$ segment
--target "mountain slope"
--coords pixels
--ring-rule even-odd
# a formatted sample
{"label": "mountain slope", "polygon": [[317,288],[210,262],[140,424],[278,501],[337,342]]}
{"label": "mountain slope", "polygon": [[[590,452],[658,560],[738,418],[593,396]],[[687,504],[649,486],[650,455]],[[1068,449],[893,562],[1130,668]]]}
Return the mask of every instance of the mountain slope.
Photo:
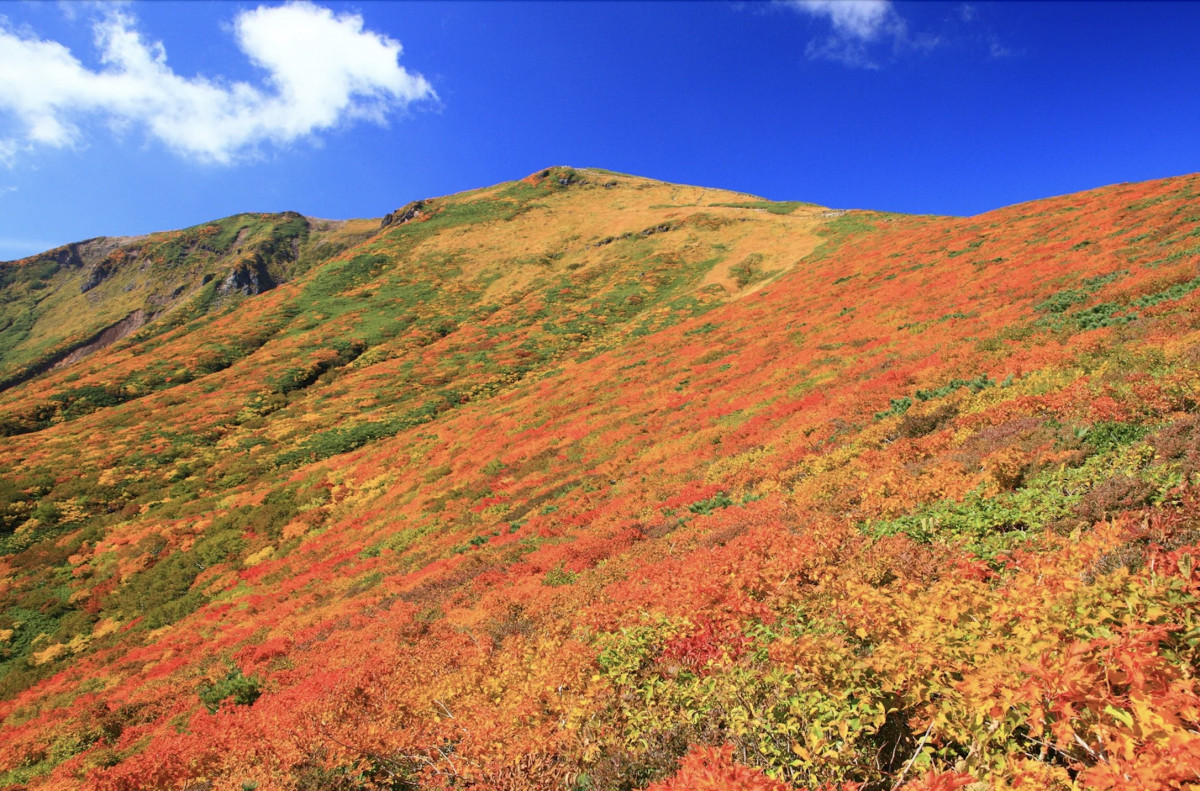
{"label": "mountain slope", "polygon": [[7,388],[52,367],[69,364],[161,317],[203,313],[236,295],[258,294],[371,233],[362,224],[313,220],[290,212],[280,215],[238,215],[185,230],[130,238],[99,238],[67,245],[23,261],[0,263],[0,287],[4,297],[0,309],[0,388]]}
{"label": "mountain slope", "polygon": [[[1200,212],[1196,176],[1095,190],[967,218],[912,217],[788,204],[590,170],[554,168],[508,184],[408,205],[377,224],[317,225],[296,215],[215,224],[232,243],[188,247],[174,268],[118,266],[70,331],[43,331],[37,317],[1,358],[11,384],[0,396],[0,543],[4,780],[39,787],[347,787],[640,788],[671,775],[691,745],[733,745],[733,759],[800,787],[847,781],[880,788],[962,774],[994,784],[1054,786],[1187,782],[1197,763],[1195,514]],[[79,309],[86,270],[40,257],[5,267],[5,304],[50,317]],[[153,320],[75,360],[57,356],[149,304],[123,298],[137,271],[150,295],[175,294]],[[675,786],[694,787],[686,772],[729,771],[727,751],[692,752]],[[215,291],[260,260],[274,288]],[[245,251],[254,239],[294,239],[284,255]],[[141,251],[170,244],[170,235],[139,241]]]}

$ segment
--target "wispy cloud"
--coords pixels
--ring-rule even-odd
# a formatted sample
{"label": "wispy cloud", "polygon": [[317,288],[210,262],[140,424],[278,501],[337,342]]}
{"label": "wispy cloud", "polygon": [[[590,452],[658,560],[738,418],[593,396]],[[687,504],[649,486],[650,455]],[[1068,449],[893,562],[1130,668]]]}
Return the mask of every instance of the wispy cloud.
{"label": "wispy cloud", "polygon": [[926,14],[926,25],[933,24],[933,29],[919,29],[900,14],[893,0],[779,0],[780,4],[814,21],[823,31],[808,41],[805,51],[807,58],[837,62],[855,68],[876,69],[907,54],[927,53],[935,49],[966,49],[984,53],[991,58],[1003,58],[1024,55],[1023,51],[1012,49],[1004,45],[988,24],[987,11],[972,3],[963,3],[956,6],[942,6],[947,12],[935,15]]}
{"label": "wispy cloud", "polygon": [[1022,49],[1016,49],[1005,45],[990,24],[983,11],[970,3],[960,5],[958,17],[963,26],[958,32],[958,36],[969,46],[986,51],[989,57],[993,59],[1021,57],[1027,53]]}
{"label": "wispy cloud", "polygon": [[890,42],[895,47],[908,40],[907,25],[890,0],[787,0],[787,5],[805,15],[828,22],[831,28],[828,35],[811,40],[806,47],[806,54],[809,58],[831,60],[850,66],[864,68],[877,68],[878,64],[872,53],[872,46]]}
{"label": "wispy cloud", "polygon": [[894,10],[891,0],[792,0],[792,5],[801,11],[816,17],[825,18],[831,23],[834,33],[840,37],[865,41],[875,40],[885,33],[898,27],[903,28],[903,21]]}
{"label": "wispy cloud", "polygon": [[1004,46],[996,38],[989,41],[989,54],[994,58],[1000,58],[1017,56],[1023,53],[1012,50]]}
{"label": "wispy cloud", "polygon": [[105,120],[111,128],[139,127],[185,157],[204,162],[229,163],[265,144],[285,144],[355,120],[383,123],[391,112],[436,95],[427,79],[400,66],[401,43],[385,35],[367,30],[360,14],[340,13],[304,1],[240,12],[231,26],[236,42],[247,58],[267,73],[260,85],[176,74],[168,65],[164,44],[144,39],[127,7],[108,7],[92,29],[101,67],[89,70],[64,45],[12,29],[0,19],[0,111],[15,120],[17,132],[0,139],[0,161],[10,161],[38,146],[62,148],[79,145],[86,137],[80,125],[90,120]]}

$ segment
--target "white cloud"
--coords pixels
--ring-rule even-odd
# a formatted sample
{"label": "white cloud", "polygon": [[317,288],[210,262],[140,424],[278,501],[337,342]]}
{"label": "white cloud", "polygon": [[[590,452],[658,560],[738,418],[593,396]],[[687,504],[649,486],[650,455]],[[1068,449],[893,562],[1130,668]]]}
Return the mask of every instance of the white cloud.
{"label": "white cloud", "polygon": [[823,17],[830,22],[835,33],[840,37],[872,42],[894,25],[903,23],[896,14],[890,0],[793,0],[791,4],[799,10],[815,17]]}
{"label": "white cloud", "polygon": [[80,124],[91,117],[106,120],[112,128],[140,127],[184,156],[206,162],[229,163],[264,143],[285,144],[352,120],[385,121],[390,111],[436,96],[427,79],[398,65],[402,45],[390,37],[364,29],[362,17],[302,2],[239,12],[232,27],[237,44],[250,61],[267,73],[261,85],[179,75],[170,68],[163,43],[146,41],[125,9],[111,7],[92,29],[101,64],[97,71],[85,67],[66,47],[0,26],[0,112],[14,117],[20,132],[0,139],[0,161],[12,160],[21,152],[36,146],[63,147],[78,145],[86,138]]}
{"label": "white cloud", "polygon": [[878,69],[881,62],[893,62],[901,56],[928,53],[936,49],[967,49],[986,53],[992,59],[1023,56],[1025,51],[1009,49],[993,32],[986,19],[987,11],[971,1],[948,7],[949,13],[925,14],[926,24],[933,23],[933,29],[916,29],[899,12],[893,0],[777,0],[779,5],[808,17],[827,30],[808,41],[805,51],[808,58],[833,61],[857,68]]}
{"label": "white cloud", "polygon": [[907,41],[907,27],[903,18],[897,13],[891,0],[787,0],[787,5],[799,12],[829,22],[831,30],[827,37],[810,40],[806,48],[808,58],[832,60],[851,66],[865,68],[878,68],[869,46],[890,40],[897,48]]}

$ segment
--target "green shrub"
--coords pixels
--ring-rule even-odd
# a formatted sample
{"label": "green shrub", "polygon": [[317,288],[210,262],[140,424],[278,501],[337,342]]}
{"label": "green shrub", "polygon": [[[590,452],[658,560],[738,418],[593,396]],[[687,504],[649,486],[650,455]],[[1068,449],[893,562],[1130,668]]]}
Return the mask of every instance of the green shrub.
{"label": "green shrub", "polygon": [[718,509],[722,509],[734,505],[734,501],[727,496],[725,492],[717,492],[713,497],[693,503],[689,506],[689,511],[696,514],[703,515],[709,515]]}
{"label": "green shrub", "polygon": [[543,584],[550,587],[558,587],[573,584],[578,575],[569,571],[565,570],[564,564],[560,562],[556,567],[546,572],[543,580]]}
{"label": "green shrub", "polygon": [[1065,289],[1056,293],[1035,307],[1037,311],[1054,314],[1062,314],[1074,305],[1082,302],[1108,284],[1122,276],[1128,274],[1124,269],[1105,275],[1083,279],[1081,287],[1074,289]]}
{"label": "green shrub", "polygon": [[216,713],[224,703],[232,699],[233,705],[252,705],[261,695],[261,680],[256,676],[245,677],[240,668],[232,667],[224,678],[212,684],[202,684],[198,689],[198,696],[210,713]]}
{"label": "green shrub", "polygon": [[1148,425],[1132,423],[1110,422],[1099,422],[1081,432],[1080,437],[1085,443],[1093,447],[1097,453],[1105,453],[1140,440],[1149,433],[1153,427]]}
{"label": "green shrub", "polygon": [[906,396],[901,398],[891,399],[889,409],[875,414],[875,419],[883,419],[895,415],[904,415],[912,405],[913,400]]}

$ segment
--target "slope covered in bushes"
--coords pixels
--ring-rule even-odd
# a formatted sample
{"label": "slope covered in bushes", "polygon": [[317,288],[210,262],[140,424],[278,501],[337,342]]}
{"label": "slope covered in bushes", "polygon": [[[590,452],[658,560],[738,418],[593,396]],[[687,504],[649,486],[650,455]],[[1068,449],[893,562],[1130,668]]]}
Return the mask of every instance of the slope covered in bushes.
{"label": "slope covered in bushes", "polygon": [[[595,171],[554,168],[515,182],[407,206],[377,231],[312,256],[260,294],[231,293],[190,313],[179,307],[114,343],[0,392],[0,663],[0,782],[34,788],[720,788],[879,788],[1187,788],[1200,770],[1198,491],[1200,484],[1200,177],[1121,185],[959,219],[836,211]],[[34,260],[6,266],[5,298],[27,299]]]}

